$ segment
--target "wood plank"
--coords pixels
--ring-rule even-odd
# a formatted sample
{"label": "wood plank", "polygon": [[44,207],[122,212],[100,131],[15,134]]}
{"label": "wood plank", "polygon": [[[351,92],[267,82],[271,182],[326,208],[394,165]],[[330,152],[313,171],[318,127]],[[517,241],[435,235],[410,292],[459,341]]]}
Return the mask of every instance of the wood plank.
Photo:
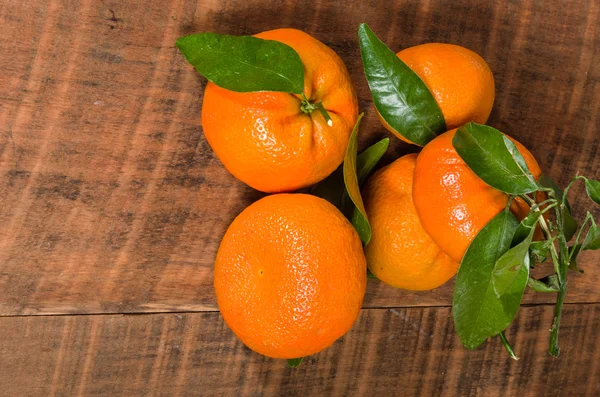
{"label": "wood plank", "polygon": [[600,304],[566,305],[561,337],[562,355],[556,360],[546,353],[552,312],[551,306],[523,307],[508,334],[522,360],[516,361],[509,358],[499,340],[494,339],[475,351],[464,350],[454,333],[449,308],[365,309],[350,332],[330,348],[309,358],[296,370],[286,368],[285,361],[265,358],[245,348],[228,329],[217,313],[88,316],[16,317],[0,319],[0,384],[4,396],[56,396],[69,395],[104,396],[280,395],[299,396],[399,395],[498,396],[534,395],[545,396],[598,396],[600,389]]}
{"label": "wood plank", "polygon": [[[494,71],[497,83],[497,101],[489,123],[516,137],[533,151],[547,174],[565,184],[575,172],[599,178],[600,72],[599,7],[598,1],[550,0],[543,2],[495,0],[476,4],[467,0],[415,2],[411,0],[350,2],[343,6],[321,0],[303,3],[248,0],[217,1],[173,0],[90,1],[70,2],[37,0],[26,2],[4,2],[0,8],[3,34],[0,38],[0,278],[0,315],[48,313],[84,313],[198,310],[215,310],[211,268],[220,238],[235,215],[262,195],[243,185],[226,172],[205,141],[199,119],[204,82],[172,46],[177,37],[202,30],[247,35],[283,25],[303,29],[330,45],[347,63],[359,95],[361,109],[367,112],[361,147],[387,134],[376,119],[361,67],[356,35],[357,25],[365,20],[394,50],[431,40],[462,44],[484,55]],[[365,306],[448,305],[452,285],[430,293],[409,293],[371,284]],[[588,255],[582,266],[588,273],[570,282],[569,302],[600,302],[598,287],[600,282],[599,255]],[[394,139],[386,161],[416,149]],[[554,299],[548,295],[528,295],[527,302],[545,302]],[[585,207],[576,207],[580,217]],[[573,196],[583,194],[578,187]]]}

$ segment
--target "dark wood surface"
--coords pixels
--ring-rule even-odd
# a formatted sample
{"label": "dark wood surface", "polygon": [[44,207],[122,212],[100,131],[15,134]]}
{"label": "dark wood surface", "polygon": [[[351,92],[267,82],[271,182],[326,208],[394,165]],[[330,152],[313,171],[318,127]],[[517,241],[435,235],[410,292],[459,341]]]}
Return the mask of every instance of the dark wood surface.
{"label": "dark wood surface", "polygon": [[163,396],[214,395],[249,396],[342,396],[443,395],[454,396],[477,395],[508,396],[597,396],[600,389],[600,353],[600,303],[565,306],[565,318],[561,331],[563,342],[561,359],[554,359],[546,354],[553,308],[546,306],[523,307],[507,334],[518,348],[521,359],[517,361],[508,358],[500,341],[496,338],[474,352],[464,349],[455,335],[449,307],[364,309],[351,331],[329,348],[309,358],[296,370],[286,368],[285,361],[269,359],[251,352],[228,330],[218,313],[205,313],[28,317],[9,317],[0,322],[0,355],[2,395],[17,396],[103,396],[126,395]]}
{"label": "dark wood surface", "polygon": [[[580,263],[586,275],[571,275],[560,359],[552,360],[545,353],[553,295],[528,293],[518,321],[509,331],[523,360],[514,363],[507,359],[496,340],[472,353],[462,348],[453,334],[449,311],[453,282],[427,293],[409,293],[370,281],[361,318],[349,334],[332,348],[308,360],[297,372],[286,369],[282,362],[262,358],[240,345],[218,316],[212,285],[212,265],[218,244],[229,223],[245,206],[263,196],[227,174],[202,135],[200,111],[205,82],[172,46],[177,36],[203,31],[246,35],[284,26],[305,30],[333,48],[346,63],[357,88],[361,110],[367,112],[360,138],[361,148],[388,134],[377,121],[362,70],[356,36],[358,24],[365,21],[394,50],[429,41],[460,43],[484,56],[496,77],[497,99],[489,123],[521,141],[536,155],[545,173],[565,185],[576,172],[600,179],[600,4],[593,0],[439,1],[325,1],[189,0],[151,1],[0,1],[0,370],[0,388],[6,395],[190,395],[223,394],[274,395],[279,394],[368,395],[378,393],[468,395],[555,395],[567,390],[576,395],[600,395],[599,339],[600,253],[586,253]],[[417,149],[394,139],[384,162]],[[579,199],[574,212],[581,219],[590,203]],[[573,202],[584,193],[580,186],[572,191]]]}

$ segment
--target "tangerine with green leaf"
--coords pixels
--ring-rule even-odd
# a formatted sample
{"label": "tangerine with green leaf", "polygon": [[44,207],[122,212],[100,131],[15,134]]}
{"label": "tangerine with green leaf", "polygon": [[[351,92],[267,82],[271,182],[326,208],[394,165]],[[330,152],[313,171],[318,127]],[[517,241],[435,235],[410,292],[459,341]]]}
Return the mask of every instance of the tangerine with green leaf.
{"label": "tangerine with green leaf", "polygon": [[[258,34],[254,37],[284,43],[296,51],[302,62],[304,73],[303,94],[267,91],[257,92],[235,92],[218,86],[210,81],[206,86],[202,109],[202,124],[205,136],[217,156],[228,170],[237,178],[254,188],[266,192],[283,192],[296,190],[316,183],[325,178],[341,164],[352,128],[356,122],[358,114],[358,102],[350,76],[344,64],[337,54],[324,44],[308,34],[296,29],[277,29]],[[325,118],[324,113],[330,117],[330,122]]]}
{"label": "tangerine with green leaf", "polygon": [[[455,261],[460,262],[470,243],[483,227],[507,205],[509,198],[507,194],[490,186],[477,176],[462,159],[453,146],[452,142],[456,133],[456,128],[440,135],[426,145],[419,154],[416,162],[413,189],[413,198],[415,207],[423,228],[437,245]],[[541,175],[541,170],[533,155],[520,143],[509,137],[523,157],[531,173],[537,180]],[[511,204],[511,209],[518,219],[524,218],[529,212],[529,205],[517,197]]]}
{"label": "tangerine with green leaf", "polygon": [[[491,112],[495,97],[495,85],[492,71],[484,59],[476,53],[464,47],[458,45],[441,43],[427,43],[407,48],[397,53],[397,57],[401,59],[409,68],[417,74],[427,87],[433,96],[443,115],[447,130],[457,128],[471,121],[482,124],[486,122]],[[413,143],[402,135],[402,131],[397,131],[388,124],[378,113],[380,120],[387,129],[403,141]],[[398,90],[406,90],[401,85]]]}

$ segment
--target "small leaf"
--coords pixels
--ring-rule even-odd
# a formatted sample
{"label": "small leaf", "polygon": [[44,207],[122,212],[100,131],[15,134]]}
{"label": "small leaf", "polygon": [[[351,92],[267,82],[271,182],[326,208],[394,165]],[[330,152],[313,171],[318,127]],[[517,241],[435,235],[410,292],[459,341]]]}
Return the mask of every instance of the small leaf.
{"label": "small leaf", "polygon": [[592,224],[588,230],[582,243],[570,248],[570,255],[571,259],[569,265],[569,269],[581,273],[585,272],[577,267],[577,258],[581,251],[586,250],[596,250],[600,249],[600,228],[595,222],[592,217]]}
{"label": "small leaf", "polygon": [[499,131],[491,127],[471,122],[458,129],[453,139],[453,145],[460,156],[474,172],[478,176],[489,185],[506,193],[516,195],[530,193],[540,189],[527,167],[523,158],[512,141]]}
{"label": "small leaf", "polygon": [[538,280],[534,278],[530,277],[528,280],[528,287],[537,292],[555,292],[559,291],[558,279],[556,275],[551,275],[544,279]]}
{"label": "small leaf", "polygon": [[434,97],[420,77],[398,58],[373,32],[366,24],[362,23],[359,27],[358,34],[362,60],[366,78],[373,96],[375,107],[385,121],[397,132],[413,143],[423,146],[441,133],[445,132],[446,127],[443,115]]}
{"label": "small leaf", "polygon": [[600,181],[598,181],[590,179],[586,179],[585,183],[586,185],[586,191],[588,195],[596,204],[600,205]]}
{"label": "small leaf", "polygon": [[178,38],[176,45],[186,58],[196,69],[200,73],[212,82],[221,87],[232,91],[241,92],[274,91],[299,94],[303,94],[304,80],[304,67],[298,53],[287,45],[277,41],[265,40],[250,36],[235,36],[212,33],[201,33]]}
{"label": "small leaf", "polygon": [[552,242],[548,240],[542,241],[533,241],[530,245],[529,249],[530,261],[530,267],[533,268],[534,263],[542,263],[546,261],[548,257],[548,253]]}
{"label": "small leaf", "polygon": [[596,250],[600,249],[600,227],[592,220],[592,225],[589,229],[583,242],[581,250]]}
{"label": "small leaf", "polygon": [[377,278],[368,268],[367,270],[367,278],[373,279],[377,279]]}
{"label": "small leaf", "polygon": [[458,271],[453,298],[453,315],[456,330],[463,345],[470,349],[474,349],[482,343],[489,337],[497,335],[507,327],[514,318],[519,308],[522,296],[528,280],[528,275],[526,269],[522,267],[515,282],[499,297],[494,293],[492,274],[495,263],[510,247],[511,242],[519,224],[515,216],[508,210],[504,210],[491,220],[475,237],[464,256]]}
{"label": "small leaf", "polygon": [[352,223],[357,231],[364,245],[369,243],[371,236],[371,230],[362,199],[357,174],[357,136],[360,123],[364,114],[360,114],[354,127],[350,137],[343,165],[343,171],[344,183],[349,196],[351,200],[356,208],[352,217]]}
{"label": "small leaf", "polygon": [[303,360],[303,358],[297,358],[295,359],[288,359],[287,362],[287,366],[291,368],[298,368],[302,362]]}
{"label": "small leaf", "polygon": [[562,216],[562,229],[565,236],[565,241],[570,241],[577,231],[579,226],[577,221],[573,218],[570,211],[566,205],[561,205],[560,208]]}
{"label": "small leaf", "polygon": [[[343,166],[340,166],[336,171],[314,187],[311,193],[328,201],[342,211],[348,217],[352,216],[354,210],[354,206],[349,198],[344,184],[343,173]],[[389,138],[385,138],[365,149],[362,153],[357,156],[356,165],[357,163],[357,178],[361,187],[364,182],[386,151],[389,145]]]}

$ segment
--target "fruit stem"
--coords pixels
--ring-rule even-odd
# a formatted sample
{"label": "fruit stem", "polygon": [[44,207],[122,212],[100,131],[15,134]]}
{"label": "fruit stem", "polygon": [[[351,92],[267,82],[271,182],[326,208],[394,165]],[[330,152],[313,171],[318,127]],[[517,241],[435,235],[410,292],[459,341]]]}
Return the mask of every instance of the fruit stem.
{"label": "fruit stem", "polygon": [[315,110],[319,111],[326,121],[328,126],[330,127],[334,124],[329,114],[322,104],[322,100],[314,104],[310,102],[308,98],[303,94],[301,94],[301,110],[306,114],[311,114]]}
{"label": "fruit stem", "polygon": [[515,360],[519,360],[519,358],[515,353],[513,349],[507,339],[504,333],[504,331],[503,331],[498,334],[505,348],[509,354],[511,358]]}

